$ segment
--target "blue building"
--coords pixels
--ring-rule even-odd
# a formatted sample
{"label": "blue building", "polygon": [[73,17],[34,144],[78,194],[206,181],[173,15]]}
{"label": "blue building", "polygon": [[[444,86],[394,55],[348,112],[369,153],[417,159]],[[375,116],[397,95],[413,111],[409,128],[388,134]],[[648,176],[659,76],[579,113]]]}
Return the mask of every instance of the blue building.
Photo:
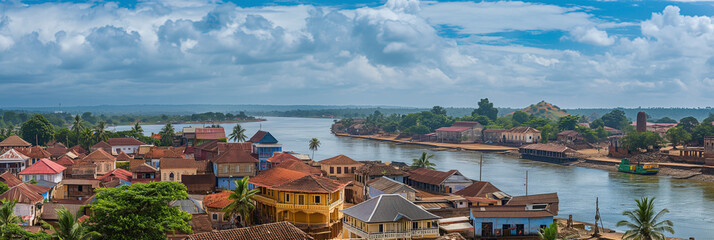
{"label": "blue building", "polygon": [[272,157],[274,153],[278,152],[282,152],[282,145],[277,142],[279,141],[268,132],[264,131],[259,131],[253,136],[252,136],[248,142],[251,142],[253,147],[252,152],[258,155],[259,164],[258,165],[258,171],[261,171],[269,169],[269,164],[267,160],[268,158]]}
{"label": "blue building", "polygon": [[521,236],[526,237],[531,236],[537,239],[538,233],[541,229],[546,227],[553,223],[554,217],[558,215],[558,200],[557,193],[544,194],[514,197],[505,205],[493,206],[483,206],[471,208],[470,217],[474,227],[474,231],[476,239],[502,239],[513,238],[513,236]]}

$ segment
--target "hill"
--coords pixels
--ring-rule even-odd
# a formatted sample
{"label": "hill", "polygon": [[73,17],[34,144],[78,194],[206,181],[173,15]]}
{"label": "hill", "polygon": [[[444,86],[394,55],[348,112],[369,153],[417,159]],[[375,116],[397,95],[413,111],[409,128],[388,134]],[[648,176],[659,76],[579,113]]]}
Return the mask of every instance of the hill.
{"label": "hill", "polygon": [[[542,118],[546,118],[550,120],[557,121],[561,117],[571,115],[561,109],[557,106],[544,101],[542,101],[536,104],[533,104],[521,110],[529,114],[533,114],[538,117]],[[509,113],[509,115],[511,114],[513,113]]]}

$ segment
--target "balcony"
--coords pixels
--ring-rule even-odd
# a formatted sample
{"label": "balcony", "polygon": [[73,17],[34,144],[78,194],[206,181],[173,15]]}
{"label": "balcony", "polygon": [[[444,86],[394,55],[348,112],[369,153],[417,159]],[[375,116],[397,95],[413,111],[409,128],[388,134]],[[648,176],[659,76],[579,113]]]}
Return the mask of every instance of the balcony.
{"label": "balcony", "polygon": [[404,238],[409,238],[414,237],[418,238],[427,235],[434,235],[438,236],[439,232],[438,228],[421,229],[390,232],[368,233],[345,222],[343,222],[343,226],[349,230],[350,232],[354,233],[362,238],[373,239],[381,239]]}
{"label": "balcony", "polygon": [[308,210],[319,211],[328,211],[336,207],[341,204],[343,204],[343,200],[341,199],[334,202],[329,205],[314,205],[287,203],[278,203],[273,199],[260,195],[254,195],[253,199],[267,205],[274,206],[277,208],[282,209]]}
{"label": "balcony", "polygon": [[262,195],[255,195],[251,198],[253,198],[253,200],[260,202],[267,205],[275,205],[276,201],[273,199],[266,197]]}

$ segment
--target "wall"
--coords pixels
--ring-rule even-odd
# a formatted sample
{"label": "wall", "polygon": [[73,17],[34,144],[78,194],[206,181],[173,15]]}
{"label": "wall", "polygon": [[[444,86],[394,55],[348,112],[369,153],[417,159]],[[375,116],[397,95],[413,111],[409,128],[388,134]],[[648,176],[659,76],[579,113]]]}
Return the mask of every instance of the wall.
{"label": "wall", "polygon": [[25,175],[21,175],[24,182],[27,182],[31,180],[31,179],[40,180],[51,181],[49,182],[59,183],[62,179],[62,173],[57,173],[59,174],[51,174],[53,175],[47,174],[41,174]]}
{"label": "wall", "polygon": [[129,146],[112,146],[112,153],[113,155],[117,155],[121,152],[123,152],[127,154],[136,154],[139,147],[139,145],[131,145]]}
{"label": "wall", "polygon": [[214,174],[218,177],[234,177],[253,176],[255,175],[256,167],[256,163],[221,163],[219,164],[213,164]]}
{"label": "wall", "polygon": [[[166,181],[181,182],[182,176],[183,175],[196,175],[197,170],[195,169],[197,168],[187,168],[171,169],[167,169],[165,168],[160,170],[161,174],[161,181]],[[169,178],[172,173],[174,174],[174,178],[173,179]]]}
{"label": "wall", "polygon": [[[515,227],[516,224],[524,224],[525,235],[536,235],[537,233],[543,225],[547,226],[553,223],[553,217],[527,218],[481,218],[473,217],[474,230],[475,236],[481,236],[482,232],[482,223],[490,222],[493,223],[493,233],[495,233],[496,229],[502,229],[504,224],[508,224],[513,225],[510,227]],[[512,230],[510,234],[515,235],[515,230]]]}
{"label": "wall", "polygon": [[[354,176],[354,171],[362,165],[360,164],[353,164],[351,165],[321,165],[321,170],[325,171],[329,176],[343,177],[347,177]],[[347,172],[345,172],[345,168],[347,168]],[[339,169],[339,174],[338,171],[338,167]]]}

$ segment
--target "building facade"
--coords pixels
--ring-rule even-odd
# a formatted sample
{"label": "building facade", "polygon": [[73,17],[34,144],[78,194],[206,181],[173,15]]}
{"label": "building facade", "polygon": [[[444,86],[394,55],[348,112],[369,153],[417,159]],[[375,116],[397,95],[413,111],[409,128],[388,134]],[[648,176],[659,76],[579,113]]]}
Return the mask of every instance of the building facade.
{"label": "building facade", "polygon": [[426,211],[400,195],[394,194],[384,194],[349,208],[342,211],[345,216],[343,222],[343,239],[434,239],[439,237],[439,226],[437,221],[440,217]]}
{"label": "building facade", "polygon": [[322,171],[324,171],[330,176],[339,177],[337,178],[346,177],[353,177],[356,170],[363,164],[344,155],[339,155],[334,157],[323,160],[319,162]]}
{"label": "building facade", "polygon": [[247,141],[252,143],[252,153],[257,154],[259,162],[258,167],[258,171],[267,170],[269,164],[267,160],[268,158],[272,157],[274,153],[278,152],[282,152],[282,145],[277,142],[279,141],[268,132],[264,131],[259,131]]}
{"label": "building facade", "polygon": [[259,161],[250,154],[239,148],[230,148],[216,158],[211,160],[213,172],[216,178],[216,186],[217,188],[234,190],[235,186],[234,181],[241,179],[246,176],[250,177],[255,176],[258,162]]}
{"label": "building facade", "polygon": [[502,143],[507,143],[520,145],[525,144],[537,143],[541,141],[541,131],[534,128],[521,126],[519,127],[515,127],[503,132],[502,135]]}

